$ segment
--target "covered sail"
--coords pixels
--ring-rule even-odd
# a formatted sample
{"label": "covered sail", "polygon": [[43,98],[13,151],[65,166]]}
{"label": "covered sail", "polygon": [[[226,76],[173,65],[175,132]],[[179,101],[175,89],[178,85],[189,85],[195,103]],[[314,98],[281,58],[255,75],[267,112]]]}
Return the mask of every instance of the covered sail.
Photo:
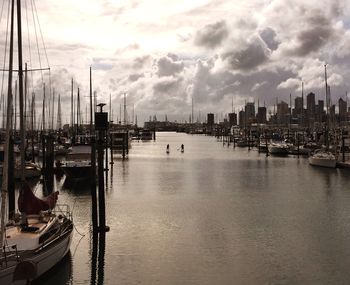
{"label": "covered sail", "polygon": [[36,197],[32,191],[27,183],[25,183],[21,192],[18,199],[18,208],[20,212],[24,212],[28,215],[33,214],[39,214],[41,210],[42,211],[52,209],[55,207],[58,197],[59,192],[57,191],[52,193],[46,197],[42,199]]}

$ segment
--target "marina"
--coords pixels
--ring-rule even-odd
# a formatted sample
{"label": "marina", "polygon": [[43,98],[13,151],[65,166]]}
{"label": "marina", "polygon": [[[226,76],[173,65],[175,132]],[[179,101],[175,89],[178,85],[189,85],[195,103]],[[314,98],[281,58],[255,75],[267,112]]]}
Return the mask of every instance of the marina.
{"label": "marina", "polygon": [[[91,224],[91,204],[90,191],[87,187],[67,188],[63,186],[65,178],[55,178],[55,188],[60,191],[60,201],[71,205],[76,228],[71,247],[71,254],[47,277],[40,280],[40,284],[49,284],[54,280],[61,280],[59,284],[99,284],[96,279],[103,278],[103,284],[267,284],[271,283],[316,284],[345,284],[350,277],[346,264],[350,263],[350,208],[350,193],[347,186],[350,176],[349,169],[311,167],[306,157],[288,156],[267,156],[256,149],[223,146],[215,137],[166,132],[157,134],[157,140],[148,142],[133,141],[128,158],[124,160],[117,153],[106,177],[106,224],[111,228],[106,237],[103,269],[95,267],[99,260],[94,258],[89,231]],[[185,147],[185,152],[176,151],[182,143]],[[167,143],[172,150],[168,155],[165,151]]]}
{"label": "marina", "polygon": [[0,285],[151,284],[179,285],[244,284],[348,284],[350,280],[350,110],[348,102],[350,52],[346,48],[350,41],[349,10],[345,1],[283,3],[286,1],[207,1],[163,0],[155,3],[148,1],[42,1],[3,0],[0,6],[0,87]]}

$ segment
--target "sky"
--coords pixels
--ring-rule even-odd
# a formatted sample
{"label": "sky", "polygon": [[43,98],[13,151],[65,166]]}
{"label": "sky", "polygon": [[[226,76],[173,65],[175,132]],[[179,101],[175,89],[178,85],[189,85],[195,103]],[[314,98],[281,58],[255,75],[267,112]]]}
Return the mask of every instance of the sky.
{"label": "sky", "polygon": [[[270,107],[282,100],[289,103],[290,93],[293,98],[301,95],[301,82],[304,82],[304,93],[314,92],[317,100],[325,100],[324,64],[327,64],[328,83],[331,88],[332,103],[336,103],[340,97],[346,100],[346,91],[350,89],[350,0],[247,0],[243,1],[227,0],[83,0],[49,0],[43,1],[27,0],[22,2],[22,12],[24,51],[24,61],[30,63],[33,68],[50,66],[51,92],[61,96],[63,121],[69,123],[71,79],[73,77],[75,96],[79,86],[81,99],[81,111],[84,119],[89,93],[89,69],[91,65],[93,76],[93,87],[99,102],[106,103],[109,112],[109,97],[111,96],[114,121],[120,120],[120,108],[125,93],[129,121],[133,120],[133,114],[137,115],[139,124],[156,114],[158,120],[164,120],[165,114],[169,120],[188,121],[193,98],[195,119],[205,120],[206,113],[216,113],[218,119],[233,111],[239,112],[247,101]],[[48,82],[48,73],[32,72],[30,88],[36,93],[37,107],[41,106],[43,81]],[[4,62],[4,50],[6,35],[6,21],[8,0],[2,0],[3,12],[0,21],[0,63]]]}

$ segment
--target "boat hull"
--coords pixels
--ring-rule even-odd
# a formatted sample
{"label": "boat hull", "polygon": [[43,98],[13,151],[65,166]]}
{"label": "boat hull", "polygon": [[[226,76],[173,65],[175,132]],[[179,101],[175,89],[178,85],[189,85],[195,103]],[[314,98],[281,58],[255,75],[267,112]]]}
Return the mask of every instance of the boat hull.
{"label": "boat hull", "polygon": [[[25,252],[18,252],[19,256],[24,255],[22,261],[29,262],[35,265],[36,271],[36,279],[42,275],[58,263],[69,251],[73,233],[73,223],[71,225],[64,234],[58,238],[55,242],[47,246],[46,248],[34,250],[27,253]],[[9,261],[7,267],[0,270],[0,284],[12,284],[16,285],[27,284],[27,280],[19,280],[13,281],[20,276],[15,276],[16,267],[22,262],[13,261]]]}
{"label": "boat hull", "polygon": [[308,160],[310,165],[323,167],[334,168],[336,167],[336,160],[334,159],[328,159],[313,157],[312,156],[308,158]]}
{"label": "boat hull", "polygon": [[65,175],[66,175],[67,179],[76,180],[86,180],[90,178],[91,176],[91,165],[87,165],[79,166],[80,165],[74,166],[75,165],[71,166],[62,166],[61,168]]}

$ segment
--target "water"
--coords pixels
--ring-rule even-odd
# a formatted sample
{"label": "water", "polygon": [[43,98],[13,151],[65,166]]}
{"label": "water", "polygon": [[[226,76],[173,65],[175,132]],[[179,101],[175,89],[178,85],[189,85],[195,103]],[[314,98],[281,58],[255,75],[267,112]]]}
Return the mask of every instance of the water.
{"label": "water", "polygon": [[[77,189],[70,189],[64,186],[64,178],[56,182],[60,190],[60,203],[65,202],[74,207],[74,221],[77,229],[84,237],[75,232],[70,254],[57,269],[39,281],[43,284],[72,284],[273,284],[348,284],[350,280],[350,191],[348,185],[350,174],[349,170],[316,168],[308,165],[307,159],[294,157],[269,157],[252,150],[224,146],[213,137],[195,136],[173,133],[157,133],[157,140],[153,142],[133,142],[128,160],[122,161],[116,153],[114,164],[109,174],[106,193],[107,224],[112,229],[106,236],[105,252],[100,253],[100,260],[91,260],[92,250],[90,232],[90,200],[88,187],[81,186]],[[183,142],[186,152],[180,153],[179,147]],[[166,154],[166,146],[170,143],[170,154]]]}

